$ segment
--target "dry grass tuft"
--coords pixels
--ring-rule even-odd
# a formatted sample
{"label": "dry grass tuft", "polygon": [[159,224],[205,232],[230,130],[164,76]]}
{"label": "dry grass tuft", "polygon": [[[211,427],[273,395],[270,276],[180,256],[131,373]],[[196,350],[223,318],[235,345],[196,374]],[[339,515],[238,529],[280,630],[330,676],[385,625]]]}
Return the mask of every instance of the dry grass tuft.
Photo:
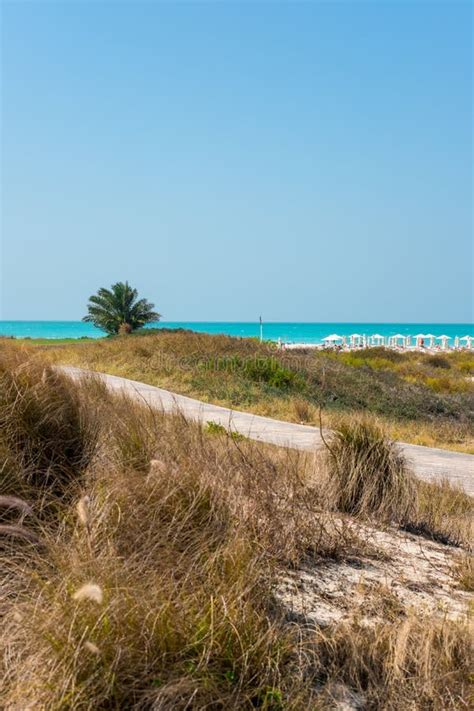
{"label": "dry grass tuft", "polygon": [[13,517],[23,520],[27,516],[32,515],[33,511],[30,505],[24,500],[14,496],[0,495],[0,520],[4,520]]}
{"label": "dry grass tuft", "polygon": [[308,423],[313,421],[315,417],[315,411],[313,406],[306,400],[300,397],[293,399],[293,403],[294,415],[297,422],[304,423]]}
{"label": "dry grass tuft", "polygon": [[326,463],[328,472],[328,488],[329,498],[338,510],[355,515],[371,515],[389,520],[398,521],[406,519],[413,506],[415,489],[414,479],[407,469],[406,463],[396,444],[390,441],[379,427],[367,419],[355,418],[350,419],[344,418],[339,424],[327,447]]}
{"label": "dry grass tuft", "polygon": [[345,418],[339,421],[338,428],[328,444],[325,456],[326,471],[325,492],[329,506],[354,516],[374,517],[380,521],[390,521],[398,524],[406,531],[446,544],[470,548],[474,535],[474,501],[472,497],[446,480],[439,482],[425,482],[413,476],[396,444],[389,440],[380,425],[371,419],[357,417]]}

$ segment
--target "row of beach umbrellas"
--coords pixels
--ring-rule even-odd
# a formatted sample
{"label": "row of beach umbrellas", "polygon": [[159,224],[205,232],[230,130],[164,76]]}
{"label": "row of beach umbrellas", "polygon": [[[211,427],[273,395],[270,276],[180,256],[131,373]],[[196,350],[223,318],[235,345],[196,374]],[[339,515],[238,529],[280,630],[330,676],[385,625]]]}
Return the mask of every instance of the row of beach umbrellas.
{"label": "row of beach umbrellas", "polygon": [[[375,334],[368,336],[355,333],[347,337],[336,334],[332,334],[322,339],[323,343],[334,344],[341,343],[346,346],[348,338],[351,346],[384,345],[394,346],[401,345],[404,347],[410,346],[412,337],[401,334],[396,334],[387,338],[379,334]],[[416,346],[424,345],[427,340],[431,349],[435,346],[436,341],[441,341],[441,347],[445,350],[448,346],[448,341],[452,340],[450,336],[444,335],[437,336],[431,334],[418,334],[413,337]],[[474,336],[467,335],[460,338],[454,337],[454,347],[458,348],[460,344],[465,342],[468,348],[472,348],[474,341]]]}

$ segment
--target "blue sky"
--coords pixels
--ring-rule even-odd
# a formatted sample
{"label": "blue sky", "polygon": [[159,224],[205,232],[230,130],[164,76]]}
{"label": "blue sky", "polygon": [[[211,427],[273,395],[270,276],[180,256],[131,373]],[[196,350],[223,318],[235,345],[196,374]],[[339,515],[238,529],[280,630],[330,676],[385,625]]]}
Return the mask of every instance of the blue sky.
{"label": "blue sky", "polygon": [[473,310],[472,207],[472,5],[468,2],[193,2],[2,2],[2,208],[1,319],[75,319],[83,316],[88,296],[100,286],[127,279],[153,301],[167,320],[255,320],[261,312],[267,320],[326,321],[471,321]]}

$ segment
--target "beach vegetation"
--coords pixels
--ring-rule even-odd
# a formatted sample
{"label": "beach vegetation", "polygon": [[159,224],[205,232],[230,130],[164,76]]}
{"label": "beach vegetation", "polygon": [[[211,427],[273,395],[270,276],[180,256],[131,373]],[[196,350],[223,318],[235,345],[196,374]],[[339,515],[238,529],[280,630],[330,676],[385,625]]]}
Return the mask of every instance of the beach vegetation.
{"label": "beach vegetation", "polygon": [[194,333],[157,330],[149,335],[146,329],[134,335],[59,345],[36,346],[49,360],[114,374],[145,382],[206,401],[280,419],[319,425],[319,410],[321,406],[324,426],[331,427],[340,416],[360,415],[373,418],[383,425],[393,439],[431,446],[438,446],[474,453],[474,383],[471,379],[472,353],[449,353],[442,355],[452,366],[446,370],[429,364],[424,353],[403,353],[377,348],[348,353],[309,351],[280,351],[272,344],[249,339]]}
{"label": "beach vegetation", "polygon": [[435,355],[427,355],[425,360],[425,364],[432,367],[441,369],[445,370],[449,370],[451,368],[451,364],[448,358],[444,357],[441,355],[433,354]]}
{"label": "beach vegetation", "polygon": [[457,561],[454,567],[454,574],[461,588],[471,593],[474,593],[474,557],[471,553],[467,552]]}
{"label": "beach vegetation", "polygon": [[211,420],[206,422],[205,428],[205,432],[208,434],[220,436],[225,437],[229,437],[235,441],[240,441],[246,438],[245,436],[235,431],[228,429],[221,424]]}
{"label": "beach vegetation", "polygon": [[227,371],[240,374],[245,378],[254,382],[268,385],[273,388],[284,390],[289,389],[302,390],[305,386],[304,379],[295,371],[282,365],[276,357],[272,356],[257,354],[252,358],[247,357],[245,358],[237,355],[218,358],[211,358],[203,366],[209,370],[215,369],[218,372]]}
{"label": "beach vegetation", "polygon": [[161,315],[154,311],[154,305],[143,298],[139,299],[137,290],[131,287],[127,281],[114,283],[110,289],[100,288],[97,293],[89,298],[88,313],[82,320],[93,324],[110,335],[126,335],[150,323],[159,321]]}
{"label": "beach vegetation", "polygon": [[389,520],[404,521],[411,515],[415,500],[415,487],[413,478],[408,469],[404,457],[396,444],[389,440],[381,429],[368,419],[353,418],[341,420],[337,425],[326,447],[326,459],[328,475],[328,486],[337,509],[355,515],[372,515]]}
{"label": "beach vegetation", "polygon": [[3,492],[28,496],[31,491],[44,497],[67,489],[70,483],[76,480],[91,460],[96,446],[98,425],[91,412],[84,413],[85,405],[64,375],[35,359],[28,359],[17,349],[7,349],[0,354],[0,429],[2,433],[0,447],[4,460],[0,473]]}
{"label": "beach vegetation", "polygon": [[[429,531],[402,534],[403,519],[417,520],[425,510],[426,526],[448,535],[459,518],[458,549],[445,546],[453,597],[469,583],[467,522],[473,511],[468,498],[449,487],[417,483],[385,434],[358,420],[333,439],[341,481],[353,482],[349,501],[327,487],[335,463],[310,455],[224,435],[218,427],[189,422],[180,413],[170,415],[109,392],[92,376],[77,382],[58,375],[41,351],[0,345],[2,384],[0,443],[0,571],[1,579],[0,694],[4,708],[87,709],[282,709],[333,708],[338,700],[350,699],[369,709],[458,709],[469,705],[469,623],[462,610],[456,617],[434,608],[413,608],[385,587],[358,586],[357,593],[346,595],[340,617],[322,625],[293,610],[281,588],[294,575],[301,595],[308,575],[324,583],[324,566],[358,569],[367,560],[373,568],[394,554],[383,547],[384,536],[405,535],[404,543],[424,552]],[[330,598],[313,596],[307,604],[325,609]],[[359,457],[365,465],[367,484],[356,475]],[[413,488],[414,505],[407,506],[407,492]],[[14,391],[20,410],[12,413]],[[387,486],[378,487],[377,471]]]}
{"label": "beach vegetation", "polygon": [[411,513],[402,524],[405,530],[427,537],[444,544],[463,546],[470,551],[474,538],[474,499],[460,488],[454,485],[447,480],[441,480],[434,486],[428,482],[417,480]]}
{"label": "beach vegetation", "polygon": [[292,402],[293,406],[294,416],[297,422],[304,423],[309,423],[315,420],[315,409],[313,405],[306,399],[302,397],[295,397]]}

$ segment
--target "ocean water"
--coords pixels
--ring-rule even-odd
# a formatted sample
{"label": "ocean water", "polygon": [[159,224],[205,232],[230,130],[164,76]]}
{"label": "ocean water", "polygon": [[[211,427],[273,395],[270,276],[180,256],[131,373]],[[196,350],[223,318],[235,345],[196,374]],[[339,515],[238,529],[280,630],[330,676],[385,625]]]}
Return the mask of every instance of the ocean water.
{"label": "ocean water", "polygon": [[[263,324],[263,339],[278,340],[288,343],[321,343],[323,338],[331,334],[336,334],[347,337],[354,333],[369,336],[377,333],[385,337],[397,334],[408,335],[426,334],[430,333],[436,336],[446,335],[453,339],[450,343],[451,346],[455,337],[469,335],[474,337],[474,324],[369,323],[296,323],[271,322]],[[0,321],[0,335],[21,338],[46,338],[53,339],[89,337],[95,338],[103,337],[104,333],[90,324],[79,321]],[[240,337],[259,337],[260,327],[258,322],[164,322],[153,324],[152,328],[184,328],[211,334],[223,334]]]}

